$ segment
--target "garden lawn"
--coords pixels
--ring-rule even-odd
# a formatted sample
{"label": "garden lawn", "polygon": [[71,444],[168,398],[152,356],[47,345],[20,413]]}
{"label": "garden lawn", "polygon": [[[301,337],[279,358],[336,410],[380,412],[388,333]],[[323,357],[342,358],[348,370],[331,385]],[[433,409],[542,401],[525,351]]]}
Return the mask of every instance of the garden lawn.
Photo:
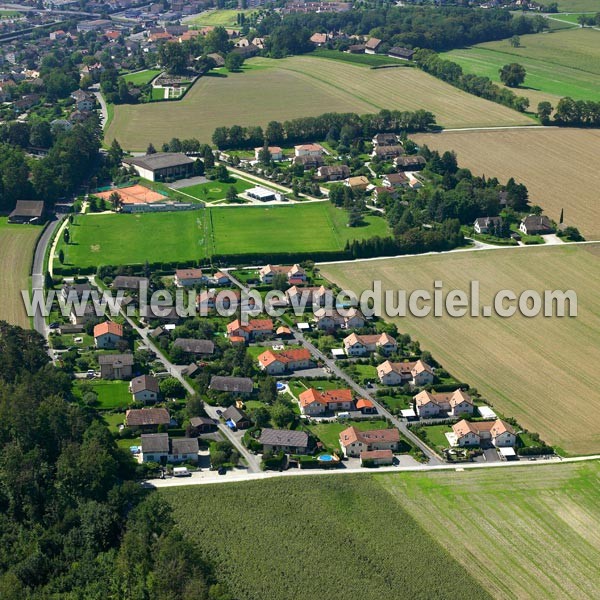
{"label": "garden lawn", "polygon": [[308,427],[313,434],[322,441],[325,446],[330,449],[340,449],[339,440],[339,434],[344,430],[351,426],[355,427],[362,431],[387,428],[387,422],[384,420],[360,420],[354,421],[350,420],[341,422],[316,424]]}
{"label": "garden lawn", "polygon": [[435,446],[439,451],[450,446],[445,434],[452,432],[452,426],[443,424],[441,425],[425,425],[423,428],[431,445]]}
{"label": "garden lawn", "polygon": [[218,9],[202,12],[185,19],[185,24],[192,26],[220,26],[228,28],[239,28],[237,17],[239,13],[247,15],[253,11],[249,9]]}
{"label": "garden lawn", "polygon": [[228,191],[230,187],[234,187],[238,194],[255,186],[252,184],[240,179],[233,178],[233,182],[225,183],[217,181],[213,181],[179,189],[178,191],[194,197],[202,201],[209,202],[216,200],[225,199]]}
{"label": "garden lawn", "polygon": [[311,56],[356,64],[368,67],[394,66],[411,68],[412,64],[397,58],[392,58],[385,55],[357,54],[352,54],[336,50],[332,50],[321,48],[314,50]]}
{"label": "garden lawn", "polygon": [[148,69],[146,70],[140,71],[123,75],[123,79],[127,82],[132,84],[135,86],[141,86],[146,84],[153,80],[153,79],[162,72],[158,69]]}
{"label": "garden lawn", "polygon": [[81,382],[79,379],[74,389],[76,394],[83,399],[83,392],[79,384],[89,386],[98,396],[98,408],[101,410],[126,409],[133,400],[128,388],[128,382],[124,381],[98,381],[94,380]]}

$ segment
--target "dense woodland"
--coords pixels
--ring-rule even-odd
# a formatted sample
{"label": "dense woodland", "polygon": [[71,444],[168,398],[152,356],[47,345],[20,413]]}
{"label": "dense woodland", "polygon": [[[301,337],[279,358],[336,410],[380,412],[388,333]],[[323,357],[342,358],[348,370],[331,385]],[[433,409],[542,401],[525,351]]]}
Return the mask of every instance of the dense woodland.
{"label": "dense woodland", "polygon": [[42,338],[36,333],[0,322],[0,597],[4,600],[23,600],[28,598],[143,599],[197,599],[226,600],[232,598],[218,585],[212,585],[212,569],[198,554],[196,548],[185,541],[173,522],[170,509],[156,494],[146,492],[134,481],[138,468],[125,450],[119,449],[107,428],[94,409],[76,403],[72,394],[70,377],[51,365]]}

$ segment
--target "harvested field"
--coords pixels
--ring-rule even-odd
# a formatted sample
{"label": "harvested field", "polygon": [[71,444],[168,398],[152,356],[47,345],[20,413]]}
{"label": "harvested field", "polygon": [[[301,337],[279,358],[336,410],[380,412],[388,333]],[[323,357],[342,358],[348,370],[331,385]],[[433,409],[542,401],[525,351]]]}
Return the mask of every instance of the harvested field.
{"label": "harvested field", "polygon": [[138,184],[132,186],[96,193],[95,195],[108,201],[113,193],[118,193],[121,197],[123,204],[136,204],[160,202],[168,200],[168,198],[162,194]]}
{"label": "harvested field", "polygon": [[463,92],[415,68],[367,70],[364,66],[307,56],[299,56],[278,60],[258,58],[249,61],[249,68],[241,73],[216,73],[199,79],[183,100],[171,103],[156,103],[140,105],[119,105],[114,107],[114,117],[107,129],[105,137],[108,144],[115,138],[128,150],[144,150],[150,141],[156,146],[175,137],[184,138],[195,137],[204,142],[210,142],[215,128],[222,125],[266,125],[269,121],[319,115],[324,112],[348,112],[367,113],[387,109],[409,110],[428,109],[436,115],[438,123],[447,127],[470,127],[504,125],[535,124],[530,118],[510,109]]}
{"label": "harvested field", "polygon": [[29,278],[34,249],[38,237],[42,230],[41,226],[14,224],[8,224],[6,217],[0,217],[0,267],[3,274],[0,289],[0,319],[25,328],[29,328],[29,319],[26,314],[20,291],[29,289]]}
{"label": "harvested field", "polygon": [[569,453],[586,454],[600,451],[600,426],[592,426],[593,418],[600,410],[600,370],[591,366],[600,364],[600,314],[597,308],[600,295],[600,244],[594,245],[513,248],[329,265],[322,265],[322,274],[344,288],[358,292],[372,288],[373,281],[380,280],[383,290],[429,290],[433,295],[433,281],[442,280],[445,292],[456,289],[469,291],[471,281],[478,281],[481,289],[481,305],[491,305],[493,295],[502,290],[511,290],[518,294],[525,290],[573,290],[577,293],[578,313],[576,318],[538,317],[528,318],[518,315],[508,318],[493,316],[489,318],[415,317],[393,318],[399,329],[414,337],[455,377],[472,385],[503,415],[516,417],[520,424],[531,431],[537,431],[546,442],[562,448]]}
{"label": "harvested field", "polygon": [[562,208],[566,224],[577,226],[587,239],[600,241],[600,198],[598,192],[600,188],[600,130],[544,128],[539,129],[462,132],[449,132],[433,135],[414,135],[415,142],[440,150],[456,150],[459,165],[472,169],[474,173],[495,176],[504,181],[512,177],[528,186],[532,203],[542,206],[548,215],[558,222]]}

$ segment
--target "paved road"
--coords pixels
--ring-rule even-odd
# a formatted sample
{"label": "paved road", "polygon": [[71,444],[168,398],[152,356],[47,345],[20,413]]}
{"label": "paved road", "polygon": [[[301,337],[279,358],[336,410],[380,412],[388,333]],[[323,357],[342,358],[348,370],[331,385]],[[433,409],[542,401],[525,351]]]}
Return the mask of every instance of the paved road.
{"label": "paved road", "polygon": [[[294,331],[293,334],[296,341],[311,352],[311,354],[329,368],[332,374],[344,381],[361,397],[371,400],[378,410],[379,414],[388,419],[394,426],[398,428],[403,435],[420,448],[428,459],[430,465],[438,465],[444,463],[443,459],[433,451],[413,433],[409,429],[406,422],[400,420],[393,415],[383,406],[365,389],[356,383],[353,379],[337,366],[334,360],[327,357],[299,332]],[[249,288],[245,286],[238,280],[229,273],[228,274],[232,282],[243,290],[249,293]]]}
{"label": "paved road", "polygon": [[90,88],[95,96],[100,106],[101,120],[101,126],[104,131],[108,121],[108,113],[107,106],[98,84],[96,84]]}
{"label": "paved road", "polygon": [[[134,330],[136,331],[143,341],[145,346],[155,353],[157,357],[171,375],[180,381],[189,394],[195,394],[196,392],[183,376],[181,372],[182,367],[179,367],[171,363],[165,356],[154,344],[149,335],[148,329],[143,329],[137,326],[135,322],[123,313],[125,318]],[[245,460],[248,466],[248,472],[253,473],[260,472],[260,462],[257,456],[251,454],[235,436],[231,430],[221,422],[215,408],[205,403],[205,409],[209,417],[215,419],[222,434],[229,440],[239,453]]]}
{"label": "paved road", "polygon": [[[32,292],[41,292],[44,288],[44,259],[46,251],[54,233],[59,225],[66,216],[63,215],[59,216],[55,216],[49,223],[38,241],[35,251],[32,270]],[[48,331],[46,320],[38,311],[34,316],[34,329],[47,339],[49,330]]]}

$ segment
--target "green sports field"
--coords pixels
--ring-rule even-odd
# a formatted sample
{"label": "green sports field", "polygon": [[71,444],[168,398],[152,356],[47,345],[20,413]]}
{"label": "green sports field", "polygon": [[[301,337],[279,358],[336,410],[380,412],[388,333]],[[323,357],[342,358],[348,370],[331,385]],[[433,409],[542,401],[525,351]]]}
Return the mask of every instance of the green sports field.
{"label": "green sports field", "polygon": [[123,76],[123,78],[126,82],[131,83],[136,86],[140,86],[148,83],[161,73],[161,70],[157,69],[149,69],[133,73],[129,73]]}
{"label": "green sports field", "polygon": [[[178,213],[170,213],[78,215],[70,229],[72,243],[67,245],[61,240],[58,247],[64,251],[65,266],[86,268],[101,265],[133,264],[198,260],[214,254],[236,254],[278,252],[338,251],[343,249],[347,240],[388,235],[388,226],[382,217],[367,214],[364,227],[347,228],[347,213],[326,202],[318,202],[277,207],[221,207]],[[54,266],[59,266],[57,258]]]}
{"label": "green sports field", "polygon": [[212,181],[183,188],[178,188],[178,191],[191,196],[202,201],[209,202],[217,200],[225,199],[227,192],[230,187],[234,187],[238,194],[254,186],[243,180],[235,179],[230,183],[224,183],[217,181]]}
{"label": "green sports field", "polygon": [[203,12],[186,19],[185,18],[185,23],[193,27],[196,26],[219,26],[232,28],[239,27],[237,20],[237,15],[241,13],[247,15],[254,11],[247,9],[237,9],[233,10],[225,9],[220,10],[212,10]]}
{"label": "green sports field", "polygon": [[237,600],[261,598],[346,600],[350,594],[365,599],[409,598],[433,600],[452,598],[590,599],[600,597],[600,538],[597,525],[600,518],[599,463],[543,465],[532,463],[520,467],[459,472],[335,475],[279,478],[252,482],[165,488],[158,492],[172,504],[176,520],[182,531],[216,567],[214,573]]}
{"label": "green sports field", "polygon": [[444,54],[445,57],[461,65],[465,72],[488,77],[494,81],[499,82],[499,70],[503,65],[513,62],[517,62],[525,67],[527,74],[523,89],[513,90],[519,94],[529,97],[533,109],[542,98],[555,102],[561,97],[568,96],[583,100],[600,100],[600,31],[591,29],[570,28],[554,32],[521,36],[521,48],[512,48],[508,40],[485,43],[469,48],[454,50]]}

